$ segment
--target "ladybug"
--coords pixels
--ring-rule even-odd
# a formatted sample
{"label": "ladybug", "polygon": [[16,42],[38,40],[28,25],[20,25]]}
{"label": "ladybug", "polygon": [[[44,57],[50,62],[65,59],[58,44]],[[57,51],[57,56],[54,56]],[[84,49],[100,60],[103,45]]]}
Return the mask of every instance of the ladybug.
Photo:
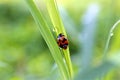
{"label": "ladybug", "polygon": [[68,45],[68,40],[65,36],[65,34],[64,36],[61,32],[57,37],[57,43],[59,47],[63,49],[67,49]]}

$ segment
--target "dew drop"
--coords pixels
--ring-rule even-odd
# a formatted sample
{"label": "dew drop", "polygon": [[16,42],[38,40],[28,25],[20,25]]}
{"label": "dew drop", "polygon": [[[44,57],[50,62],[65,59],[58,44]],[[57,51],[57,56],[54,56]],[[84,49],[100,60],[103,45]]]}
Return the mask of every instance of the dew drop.
{"label": "dew drop", "polygon": [[57,29],[55,28],[53,28],[53,32],[57,32]]}
{"label": "dew drop", "polygon": [[113,36],[115,34],[111,33],[110,36]]}

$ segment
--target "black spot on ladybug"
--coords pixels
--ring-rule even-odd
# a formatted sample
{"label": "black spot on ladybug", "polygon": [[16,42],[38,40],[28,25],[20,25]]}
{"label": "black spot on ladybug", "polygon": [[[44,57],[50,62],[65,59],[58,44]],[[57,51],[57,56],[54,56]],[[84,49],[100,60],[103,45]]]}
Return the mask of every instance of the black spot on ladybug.
{"label": "black spot on ladybug", "polygon": [[68,45],[68,39],[61,33],[60,33],[57,38],[57,43],[59,47],[63,49],[67,49]]}
{"label": "black spot on ladybug", "polygon": [[64,37],[62,41],[63,43],[68,39],[65,38]]}

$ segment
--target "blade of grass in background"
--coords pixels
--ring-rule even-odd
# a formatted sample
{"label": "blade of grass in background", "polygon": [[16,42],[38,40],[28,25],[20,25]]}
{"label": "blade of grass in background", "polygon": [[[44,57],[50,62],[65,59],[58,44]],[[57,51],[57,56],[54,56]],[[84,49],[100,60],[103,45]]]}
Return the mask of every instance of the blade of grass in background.
{"label": "blade of grass in background", "polygon": [[[36,22],[39,27],[39,29],[48,46],[56,63],[57,63],[59,70],[61,74],[62,80],[69,80],[69,75],[64,62],[62,56],[62,55],[59,49],[55,39],[54,39],[53,35],[48,26],[50,24],[47,24],[47,23],[42,16],[41,12],[38,10],[33,0],[26,0],[26,2],[28,6],[29,10],[30,8],[31,13],[34,18]],[[52,5],[51,8],[53,7]]]}
{"label": "blade of grass in background", "polygon": [[[66,36],[67,36],[66,33],[66,32],[61,19],[58,11],[57,5],[55,1],[56,0],[45,0],[46,4],[47,4],[47,8],[52,22],[55,30],[56,30],[57,35],[61,33],[62,33]],[[63,50],[63,52],[67,66],[69,74],[70,74],[71,80],[73,78],[73,74],[72,65],[71,61],[70,56],[69,48],[66,49],[68,50]]]}
{"label": "blade of grass in background", "polygon": [[120,20],[118,20],[112,27],[110,30],[109,35],[108,33],[108,38],[106,43],[103,56],[103,61],[107,56],[107,54],[109,46],[110,41],[112,36],[113,36],[113,32],[114,30],[120,22]]}
{"label": "blade of grass in background", "polygon": [[86,68],[91,67],[91,64],[93,56],[95,44],[95,40],[96,32],[98,26],[97,25],[97,20],[100,9],[99,5],[97,4],[91,4],[88,8],[84,16],[83,15],[82,23],[84,27],[83,26],[83,30],[81,34],[80,35],[81,43],[82,47],[81,45],[82,50],[81,53],[82,51],[81,58],[81,65],[83,69],[88,69]]}

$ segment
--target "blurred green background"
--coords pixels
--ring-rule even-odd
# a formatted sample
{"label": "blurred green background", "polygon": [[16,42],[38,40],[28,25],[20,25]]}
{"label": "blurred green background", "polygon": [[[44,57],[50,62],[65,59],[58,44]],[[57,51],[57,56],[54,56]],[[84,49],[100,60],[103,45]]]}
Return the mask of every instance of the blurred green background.
{"label": "blurred green background", "polygon": [[[55,66],[54,61],[46,44],[39,31],[37,26],[34,21],[24,1],[25,0],[0,0],[0,80],[53,80],[52,78],[50,79],[50,77],[57,77],[51,74],[52,71],[55,74],[52,70]],[[77,73],[79,68],[80,67],[82,63],[80,62],[81,58],[83,62],[88,60],[83,57],[83,59],[80,57],[82,53],[88,53],[83,51],[88,51],[92,52],[90,60],[92,61],[89,64],[92,66],[97,66],[101,64],[101,60],[104,54],[103,54],[108,35],[108,33],[113,24],[120,19],[120,0],[56,0],[59,6],[60,6],[59,10],[61,14],[62,19],[66,29],[70,43],[69,48],[70,46],[71,57],[75,73]],[[114,35],[111,40],[108,52],[107,58],[111,58],[111,55],[113,58],[113,54],[120,54],[120,31],[120,24],[114,31]],[[107,75],[103,76],[106,78],[100,80],[120,80],[120,74],[119,67],[115,68],[117,69],[111,70],[109,71]],[[84,38],[80,38],[85,36],[88,31],[88,34],[91,30],[90,34],[94,35],[92,36],[87,37],[88,43],[84,41]],[[116,59],[115,62],[119,61],[120,59]],[[91,45],[91,48],[85,46]],[[96,26],[93,28],[89,27],[91,26]],[[82,45],[87,45],[82,47],[81,48]],[[83,50],[83,48],[87,49]],[[90,66],[85,66],[88,67]],[[58,79],[53,79],[56,80]]]}

